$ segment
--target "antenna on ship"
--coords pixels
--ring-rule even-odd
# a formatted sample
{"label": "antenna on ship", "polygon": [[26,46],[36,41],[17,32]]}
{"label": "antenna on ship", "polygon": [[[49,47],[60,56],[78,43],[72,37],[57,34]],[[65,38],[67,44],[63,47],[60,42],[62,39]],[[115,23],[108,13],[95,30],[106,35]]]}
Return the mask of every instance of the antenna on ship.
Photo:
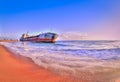
{"label": "antenna on ship", "polygon": [[27,31],[27,35],[29,32],[30,31]]}
{"label": "antenna on ship", "polygon": [[52,28],[51,27],[50,32],[52,32]]}

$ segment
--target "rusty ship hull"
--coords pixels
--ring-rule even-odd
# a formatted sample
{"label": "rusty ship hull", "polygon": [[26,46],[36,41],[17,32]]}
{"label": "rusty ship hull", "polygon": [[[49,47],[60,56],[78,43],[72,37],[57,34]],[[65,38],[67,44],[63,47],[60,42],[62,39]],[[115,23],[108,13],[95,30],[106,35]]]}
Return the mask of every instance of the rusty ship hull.
{"label": "rusty ship hull", "polygon": [[51,43],[55,43],[58,36],[58,34],[54,33],[47,32],[49,33],[44,33],[34,36],[30,36],[27,34],[23,34],[21,38],[20,37],[20,41],[27,41],[38,42]]}

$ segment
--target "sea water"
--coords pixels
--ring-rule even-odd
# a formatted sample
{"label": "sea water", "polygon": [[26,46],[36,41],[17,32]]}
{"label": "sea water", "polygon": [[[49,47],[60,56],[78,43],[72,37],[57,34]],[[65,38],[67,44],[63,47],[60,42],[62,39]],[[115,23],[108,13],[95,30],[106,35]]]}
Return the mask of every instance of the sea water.
{"label": "sea water", "polygon": [[17,55],[20,55],[31,58],[34,62],[35,63],[43,68],[51,70],[55,72],[59,72],[60,74],[65,73],[63,74],[67,73],[69,74],[76,75],[80,73],[78,72],[85,71],[92,73],[107,71],[111,70],[112,69],[119,69],[120,67],[120,41],[106,41],[102,40],[100,41],[58,41],[55,43],[42,43],[26,42],[22,42],[6,43],[2,42],[1,44],[5,46]]}

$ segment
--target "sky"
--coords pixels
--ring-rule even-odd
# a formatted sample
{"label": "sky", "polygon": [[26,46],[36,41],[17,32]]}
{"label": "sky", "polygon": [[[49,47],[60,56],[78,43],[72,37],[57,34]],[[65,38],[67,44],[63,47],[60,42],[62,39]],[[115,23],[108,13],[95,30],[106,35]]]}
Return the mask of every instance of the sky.
{"label": "sky", "polygon": [[95,40],[120,40],[119,32],[120,30],[120,0],[0,0],[0,35],[2,36],[6,36],[19,38],[23,32],[24,33],[29,32],[29,34],[36,34],[40,32],[46,32],[51,31],[59,34],[60,36],[64,36],[63,38],[63,40],[65,36],[69,36],[69,37],[65,39],[77,39],[77,40],[81,39],[82,33],[84,38],[84,34],[86,39]]}

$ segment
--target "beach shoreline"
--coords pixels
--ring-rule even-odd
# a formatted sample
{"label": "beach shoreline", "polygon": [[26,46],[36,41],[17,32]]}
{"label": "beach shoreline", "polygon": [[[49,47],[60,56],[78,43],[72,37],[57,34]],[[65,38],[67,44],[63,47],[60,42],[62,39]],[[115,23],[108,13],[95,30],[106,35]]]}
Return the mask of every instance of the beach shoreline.
{"label": "beach shoreline", "polygon": [[[118,70],[115,71],[115,75],[115,76],[108,75],[108,76],[109,77],[105,76],[107,74],[101,73],[99,77],[98,73],[97,75],[95,74],[94,76],[96,77],[91,78],[91,75],[90,75],[86,72],[88,75],[81,76],[83,75],[81,74],[80,75],[81,77],[85,77],[83,78],[76,78],[71,76],[65,75],[61,75],[56,73],[52,71],[48,68],[49,69],[46,69],[34,63],[34,61],[30,58],[22,56],[23,55],[16,54],[12,52],[7,48],[3,45],[0,44],[0,81],[3,82],[27,82],[25,81],[30,82],[95,82],[99,81],[100,82],[104,80],[104,82],[120,82],[119,78],[120,77],[116,78],[116,74],[118,77],[119,75],[119,73],[118,73],[118,76],[117,73],[116,72],[118,72],[120,71]],[[109,79],[109,81],[105,80],[105,78],[104,78],[100,80],[101,74],[104,75],[105,77]],[[7,41],[10,42],[15,42],[13,41]],[[90,77],[89,79],[86,77]],[[109,73],[112,74],[112,73],[113,72]],[[110,76],[112,77],[111,79]],[[7,42],[6,40],[5,42]],[[80,72],[82,73],[82,71]],[[113,73],[114,75],[114,72]]]}
{"label": "beach shoreline", "polygon": [[20,40],[0,40],[0,42],[18,42]]}
{"label": "beach shoreline", "polygon": [[71,77],[65,76],[61,76],[51,72],[48,70],[44,69],[41,67],[37,65],[29,58],[18,55],[14,55],[14,53],[10,52],[7,48],[2,45],[0,45],[0,82],[80,82],[80,79],[79,81],[74,79],[71,79]]}

